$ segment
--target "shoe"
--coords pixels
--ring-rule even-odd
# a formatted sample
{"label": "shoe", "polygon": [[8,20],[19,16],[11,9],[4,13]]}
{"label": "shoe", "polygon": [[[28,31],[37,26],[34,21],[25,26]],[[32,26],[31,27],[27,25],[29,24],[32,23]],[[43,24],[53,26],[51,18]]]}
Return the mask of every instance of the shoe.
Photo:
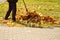
{"label": "shoe", "polygon": [[17,20],[12,20],[14,22]]}
{"label": "shoe", "polygon": [[15,22],[17,20],[14,18],[12,18],[12,21]]}
{"label": "shoe", "polygon": [[8,20],[8,18],[5,18],[5,20]]}

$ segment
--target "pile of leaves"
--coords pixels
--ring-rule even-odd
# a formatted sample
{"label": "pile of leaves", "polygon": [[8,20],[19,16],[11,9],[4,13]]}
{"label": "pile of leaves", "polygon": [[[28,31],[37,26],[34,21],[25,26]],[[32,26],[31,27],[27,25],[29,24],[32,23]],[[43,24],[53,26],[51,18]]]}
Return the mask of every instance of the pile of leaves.
{"label": "pile of leaves", "polygon": [[56,19],[54,17],[48,16],[42,14],[37,12],[38,11],[31,11],[33,12],[28,12],[24,15],[25,14],[21,15],[17,15],[16,18],[19,23],[19,20],[22,20],[20,19],[25,20],[29,23],[29,22],[41,24],[60,24],[60,22]]}
{"label": "pile of leaves", "polygon": [[10,16],[9,20],[3,20],[5,19],[0,17],[0,23],[4,25],[6,25],[10,27],[33,27],[37,28],[42,27],[41,25],[47,25],[45,26],[44,27],[49,27],[48,26],[48,24],[60,24],[60,23],[56,18],[49,16],[43,15],[43,14],[36,11],[27,12],[18,10],[16,17],[16,22],[12,22],[12,18]]}
{"label": "pile of leaves", "polygon": [[60,21],[57,19],[51,16],[43,15],[43,14],[33,10],[34,11],[27,12],[19,10],[18,9],[18,14],[16,16],[16,22],[20,24],[25,25],[27,27],[43,27],[43,26],[40,25],[46,25],[44,27],[47,27],[53,25],[53,24],[57,25],[55,24],[59,25],[60,23]]}

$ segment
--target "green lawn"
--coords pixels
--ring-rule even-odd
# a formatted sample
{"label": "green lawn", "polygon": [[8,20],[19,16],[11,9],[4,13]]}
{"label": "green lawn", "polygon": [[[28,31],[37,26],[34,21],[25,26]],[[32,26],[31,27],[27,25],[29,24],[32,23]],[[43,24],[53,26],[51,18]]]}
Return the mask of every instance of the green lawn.
{"label": "green lawn", "polygon": [[[42,13],[42,14],[47,15],[53,16],[58,19],[60,20],[60,0],[25,0],[28,10],[35,10]],[[6,2],[0,5],[0,17],[4,17],[8,9],[8,3]],[[19,0],[17,4],[17,8],[23,8],[24,10],[24,5],[22,0]]]}
{"label": "green lawn", "polygon": [[[60,0],[28,0],[30,1],[26,0],[25,0],[28,10],[36,10],[42,13],[43,14],[53,16],[55,16],[59,18],[60,16]],[[8,7],[8,3],[6,1],[5,3],[0,5],[0,17],[5,15],[6,12]],[[24,10],[24,6],[22,0],[19,0],[18,3],[17,7],[19,8],[23,8]]]}

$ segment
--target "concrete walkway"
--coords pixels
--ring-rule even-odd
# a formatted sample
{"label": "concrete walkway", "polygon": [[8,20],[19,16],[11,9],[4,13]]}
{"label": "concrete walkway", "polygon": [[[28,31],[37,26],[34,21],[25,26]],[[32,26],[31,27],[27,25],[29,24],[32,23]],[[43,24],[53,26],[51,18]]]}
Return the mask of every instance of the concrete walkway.
{"label": "concrete walkway", "polygon": [[0,26],[0,40],[60,40],[60,28],[48,29],[50,28],[26,28],[14,27],[15,28],[10,27],[6,27]]}
{"label": "concrete walkway", "polygon": [[0,0],[0,4],[1,4],[7,1],[8,0]]}

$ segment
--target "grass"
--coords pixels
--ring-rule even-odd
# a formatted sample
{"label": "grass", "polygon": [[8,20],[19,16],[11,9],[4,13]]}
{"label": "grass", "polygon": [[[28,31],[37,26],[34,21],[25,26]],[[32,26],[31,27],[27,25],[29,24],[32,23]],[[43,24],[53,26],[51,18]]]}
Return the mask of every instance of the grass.
{"label": "grass", "polygon": [[[28,0],[30,1],[26,0],[25,0],[28,10],[36,10],[42,13],[43,14],[53,16],[60,17],[59,14],[60,16],[60,6],[59,8],[60,4],[59,0]],[[0,5],[0,16],[3,16],[4,13],[4,16],[8,8],[8,3],[6,1],[5,3]],[[19,0],[18,3],[17,7],[20,8],[20,7],[24,9],[24,5],[22,0]]]}
{"label": "grass", "polygon": [[[30,1],[26,0],[25,0],[27,7],[29,11],[31,10],[35,10],[42,13],[42,14],[52,16],[60,20],[60,0],[28,0]],[[0,4],[0,17],[4,17],[8,9],[8,3],[6,2],[2,4]],[[25,11],[24,5],[22,0],[19,0],[17,4],[17,8],[20,9],[18,8],[23,8]]]}

